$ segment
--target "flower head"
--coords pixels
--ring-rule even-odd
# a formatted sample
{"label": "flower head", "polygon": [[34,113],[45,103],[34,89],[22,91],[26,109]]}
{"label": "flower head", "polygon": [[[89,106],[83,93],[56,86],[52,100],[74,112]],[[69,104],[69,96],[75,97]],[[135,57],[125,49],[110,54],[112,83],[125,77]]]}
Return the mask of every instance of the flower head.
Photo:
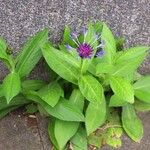
{"label": "flower head", "polygon": [[77,49],[77,53],[78,52],[80,57],[83,58],[90,58],[92,54],[93,50],[91,46],[86,43],[82,43],[84,44],[80,44]]}
{"label": "flower head", "polygon": [[[104,45],[104,44],[101,40],[100,42],[101,36],[95,32],[89,41],[87,42],[86,38],[88,33],[88,29],[87,28],[83,28],[83,29],[82,33],[84,38],[82,43],[81,41],[80,43],[80,40],[78,38],[78,34],[76,32],[72,32],[70,35],[71,40],[75,43],[76,47],[74,47],[74,48],[67,44],[66,47],[68,50],[73,49],[75,49],[80,57],[83,58],[91,58],[95,56],[98,57],[102,56],[104,54],[104,50],[103,52],[102,48]],[[98,44],[95,46],[96,43],[100,43]],[[99,50],[100,49],[102,50]]]}

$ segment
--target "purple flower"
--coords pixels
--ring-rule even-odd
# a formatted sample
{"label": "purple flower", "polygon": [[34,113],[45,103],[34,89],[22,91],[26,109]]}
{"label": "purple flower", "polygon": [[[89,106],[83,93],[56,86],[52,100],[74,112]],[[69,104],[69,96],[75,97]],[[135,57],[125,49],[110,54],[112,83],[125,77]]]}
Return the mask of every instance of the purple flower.
{"label": "purple flower", "polygon": [[78,52],[80,57],[83,58],[91,58],[93,50],[91,46],[86,43],[83,43],[82,45],[81,43],[77,49],[77,53]]}
{"label": "purple flower", "polygon": [[[81,58],[92,58],[90,57],[95,56],[99,57],[103,55],[104,53],[104,51],[102,50],[98,50],[99,48],[101,49],[104,45],[103,41],[99,40],[101,39],[101,36],[99,34],[95,33],[87,43],[86,38],[88,31],[88,29],[87,28],[83,28],[82,35],[83,33],[84,39],[83,41],[82,44],[78,38],[78,34],[76,32],[72,32],[70,35],[71,40],[76,44],[76,47],[74,48],[69,45],[66,45],[66,47],[68,50],[73,49],[75,49],[78,53]],[[95,47],[95,43],[97,42],[99,43],[100,41],[100,44]],[[98,52],[95,52],[96,51]]]}

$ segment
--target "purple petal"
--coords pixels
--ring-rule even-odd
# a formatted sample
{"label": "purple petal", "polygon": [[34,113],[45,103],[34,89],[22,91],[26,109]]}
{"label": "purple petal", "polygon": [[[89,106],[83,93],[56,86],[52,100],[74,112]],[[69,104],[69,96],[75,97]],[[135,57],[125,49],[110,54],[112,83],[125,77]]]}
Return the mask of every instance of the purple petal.
{"label": "purple petal", "polygon": [[66,47],[69,51],[72,47],[68,44],[67,43]]}
{"label": "purple petal", "polygon": [[75,32],[71,32],[70,35],[71,38],[74,39],[78,37],[77,33]]}
{"label": "purple petal", "polygon": [[85,26],[82,30],[84,31],[82,31],[84,35],[87,33],[87,28]]}
{"label": "purple petal", "polygon": [[100,57],[104,55],[104,50],[98,50],[96,53],[96,57]]}

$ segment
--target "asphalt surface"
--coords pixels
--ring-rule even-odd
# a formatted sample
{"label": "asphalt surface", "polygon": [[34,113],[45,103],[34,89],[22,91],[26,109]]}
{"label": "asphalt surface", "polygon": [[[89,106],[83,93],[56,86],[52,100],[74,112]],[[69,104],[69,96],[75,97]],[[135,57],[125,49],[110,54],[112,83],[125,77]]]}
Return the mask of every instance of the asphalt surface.
{"label": "asphalt surface", "polygon": [[[59,42],[62,36],[64,26],[67,25],[71,26],[73,30],[79,30],[90,21],[94,21],[99,20],[104,21],[111,27],[113,31],[116,36],[122,36],[126,38],[126,43],[125,47],[128,47],[138,45],[150,45],[150,0],[41,0],[0,0],[0,35],[4,37],[10,45],[10,46],[14,48],[14,55],[18,54],[23,44],[27,39],[27,38],[43,28],[48,27],[50,30],[50,40],[53,42]],[[40,118],[40,121],[35,124],[35,132],[27,125],[24,119],[19,118],[19,121],[17,122],[18,118],[18,114],[12,114],[0,121],[0,138],[0,146],[0,150],[35,150],[50,150],[50,144],[47,137],[45,129],[46,126],[45,119],[44,120]],[[147,115],[142,115],[142,120],[144,121],[145,133],[144,139],[141,142],[141,144],[132,143],[128,138],[124,137],[123,147],[119,150],[150,150],[150,126],[149,128],[150,120],[150,113],[145,114]],[[141,73],[148,74],[150,73],[150,57],[149,55],[139,70]],[[43,67],[40,63],[34,72],[34,76],[42,78],[46,78],[46,75],[43,71]],[[0,80],[3,79],[7,72],[7,69],[0,62]],[[112,149],[105,147],[105,150]],[[16,122],[16,128],[13,126]]]}

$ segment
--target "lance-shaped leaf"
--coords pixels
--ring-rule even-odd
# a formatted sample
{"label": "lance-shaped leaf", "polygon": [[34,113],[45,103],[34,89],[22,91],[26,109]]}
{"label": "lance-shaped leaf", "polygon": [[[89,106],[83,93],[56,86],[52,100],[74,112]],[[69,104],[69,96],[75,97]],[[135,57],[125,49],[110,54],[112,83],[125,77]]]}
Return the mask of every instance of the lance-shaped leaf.
{"label": "lance-shaped leaf", "polygon": [[40,89],[47,84],[43,81],[41,80],[26,80],[22,82],[21,85],[24,91],[25,90],[35,90],[35,91]]}
{"label": "lance-shaped leaf", "polygon": [[121,99],[127,102],[132,103],[134,102],[134,91],[132,85],[126,80],[120,77],[111,76],[110,79],[110,85],[113,91],[116,95],[117,96]]}
{"label": "lance-shaped leaf", "polygon": [[0,60],[2,60],[5,65],[10,69],[12,69],[14,66],[14,64],[12,56],[7,54],[7,52],[6,52],[8,48],[6,41],[1,37],[0,38]]}
{"label": "lance-shaped leaf", "polygon": [[23,105],[17,105],[19,106],[14,106],[10,107],[0,110],[0,119],[1,119],[7,115],[7,114],[16,109],[22,106]]}
{"label": "lance-shaped leaf", "polygon": [[1,83],[0,85],[0,97],[4,96],[3,95],[3,87]]}
{"label": "lance-shaped leaf", "polygon": [[46,42],[47,42],[48,38],[48,29],[46,29],[42,31],[37,33],[33,38],[32,36],[24,46],[22,49],[22,50],[16,61],[17,65],[16,63],[16,71],[19,73],[20,77],[23,77],[28,75],[38,62],[42,56],[42,53],[40,47],[42,45]]}
{"label": "lance-shaped leaf", "polygon": [[24,94],[26,97],[27,98],[34,101],[38,103],[45,109],[47,113],[61,120],[68,121],[78,121],[76,122],[84,121],[84,116],[81,111],[77,106],[73,105],[72,104],[72,103],[62,98],[59,101],[56,105],[55,107],[52,107],[45,102],[39,97],[37,92],[32,91],[28,91],[25,93]]}
{"label": "lance-shaped leaf", "polygon": [[63,149],[70,138],[77,132],[79,125],[79,123],[77,122],[68,122],[60,120],[56,120],[55,123],[54,131],[55,137],[59,146],[59,149]]}
{"label": "lance-shaped leaf", "polygon": [[59,100],[61,95],[62,95],[63,91],[59,84],[57,82],[53,82],[48,85],[40,89],[38,92],[39,97],[51,106],[53,107],[57,104]]}
{"label": "lance-shaped leaf", "polygon": [[0,38],[0,59],[8,60],[8,57],[6,52],[7,46],[6,42],[1,36]]}
{"label": "lance-shaped leaf", "polygon": [[134,104],[135,109],[139,111],[150,111],[150,103],[147,103],[142,101],[136,100]]}
{"label": "lance-shaped leaf", "polygon": [[[90,43],[94,42],[95,38],[94,40],[95,32],[94,28],[93,23],[90,22],[88,25],[88,28],[85,34],[86,34],[85,37],[85,39],[84,39],[86,43]],[[93,43],[93,44],[97,44],[95,43],[97,42]]]}
{"label": "lance-shaped leaf", "polygon": [[15,97],[14,97],[10,103],[8,105],[5,98],[3,97],[0,98],[0,110],[5,109],[9,107],[17,106],[20,105],[18,106],[30,103],[30,101],[26,99],[23,95],[19,95]]}
{"label": "lance-shaped leaf", "polygon": [[117,64],[116,63],[110,73],[113,75],[118,76],[126,77],[127,75],[134,74],[134,73],[139,66],[142,62],[144,57],[145,57],[145,53],[141,55],[135,58],[136,59],[131,59],[130,61],[126,61],[120,62]]}
{"label": "lance-shaped leaf", "polygon": [[143,127],[141,121],[137,116],[134,109],[134,105],[133,107],[131,104],[127,104],[129,105],[123,106],[122,111],[122,121],[123,127],[126,132],[130,138],[134,140],[135,142],[139,142],[141,139],[143,135]]}
{"label": "lance-shaped leaf", "polygon": [[59,149],[59,147],[55,137],[54,130],[55,124],[55,120],[53,119],[54,120],[50,120],[49,123],[48,128],[48,132],[50,139],[53,144],[55,149]]}
{"label": "lance-shaped leaf", "polygon": [[97,102],[101,103],[103,99],[103,90],[102,86],[97,79],[92,76],[88,75],[84,75],[80,77],[78,84],[81,92],[85,98],[91,102]]}
{"label": "lance-shaped leaf", "polygon": [[104,96],[101,102],[101,103],[98,101],[94,103],[89,103],[88,107],[86,111],[86,115],[85,120],[86,130],[88,135],[94,131],[105,122],[106,116],[106,103],[104,98]]}
{"label": "lance-shaped leaf", "polygon": [[103,23],[103,27],[101,35],[101,38],[104,42],[104,49],[105,53],[104,58],[105,58],[107,62],[111,63],[112,61],[112,57],[116,52],[116,42],[114,37],[111,31],[105,23]]}
{"label": "lance-shaped leaf", "polygon": [[3,97],[0,98],[0,120],[2,118],[10,112],[26,104],[30,103],[30,101],[29,101],[22,96],[23,95],[19,95],[15,97],[14,97],[10,103],[8,105],[5,98]]}
{"label": "lance-shaped leaf", "polygon": [[96,32],[96,33],[101,34],[103,27],[103,23],[99,21],[98,21],[94,24],[94,28]]}
{"label": "lance-shaped leaf", "polygon": [[21,90],[21,86],[19,74],[15,72],[13,72],[11,73],[5,77],[4,81],[3,82],[3,93],[7,101],[8,104],[12,99],[14,97],[18,94],[19,94],[20,90]]}
{"label": "lance-shaped leaf", "polygon": [[129,60],[133,61],[133,59],[134,59],[141,56],[141,60],[142,58],[143,60],[146,53],[149,49],[149,47],[143,46],[139,47],[135,47],[125,50],[120,53],[119,57],[117,57],[116,62],[118,64],[126,61],[127,62],[131,61]]}
{"label": "lance-shaped leaf", "polygon": [[[73,135],[77,132],[79,125],[79,123],[77,122],[73,122],[58,120],[58,118],[55,122],[55,136],[60,149],[63,149],[64,148],[66,144]],[[73,106],[74,105],[81,109],[81,111],[83,110],[84,102],[84,98],[80,91],[81,90],[75,89],[74,89],[70,97],[69,102],[71,102]]]}
{"label": "lance-shaped leaf", "polygon": [[115,39],[116,43],[117,52],[118,51],[119,51],[123,50],[123,46],[125,42],[125,38],[124,37],[120,37]]}
{"label": "lance-shaped leaf", "polygon": [[78,75],[79,77],[80,66],[81,62],[76,59],[69,54],[70,53],[65,53],[56,49],[53,47],[48,43],[46,43],[42,48],[43,55],[46,61],[52,70],[53,70],[59,75],[63,78],[71,82],[76,84],[77,83]]}
{"label": "lance-shaped leaf", "polygon": [[80,127],[77,132],[72,138],[70,142],[72,147],[73,147],[73,150],[87,150],[88,149],[87,136],[85,129],[84,129]]}
{"label": "lance-shaped leaf", "polygon": [[69,100],[72,104],[77,106],[77,107],[81,109],[81,112],[83,110],[84,102],[84,98],[82,94],[79,89],[74,89],[72,92],[71,96],[70,96]]}
{"label": "lance-shaped leaf", "polygon": [[77,45],[72,41],[72,40],[70,36],[71,32],[70,28],[67,26],[65,26],[65,28],[63,38],[63,44],[68,44],[73,47]]}
{"label": "lance-shaped leaf", "polygon": [[110,73],[113,69],[113,65],[112,65],[108,63],[98,63],[96,66],[96,73],[97,75],[105,73]]}
{"label": "lance-shaped leaf", "polygon": [[118,107],[126,105],[128,103],[126,101],[115,95],[112,95],[110,99],[109,106],[110,107]]}
{"label": "lance-shaped leaf", "polygon": [[150,103],[150,76],[146,76],[141,78],[136,82],[135,82],[133,86],[134,88],[135,96],[142,101],[147,102],[145,103]]}

